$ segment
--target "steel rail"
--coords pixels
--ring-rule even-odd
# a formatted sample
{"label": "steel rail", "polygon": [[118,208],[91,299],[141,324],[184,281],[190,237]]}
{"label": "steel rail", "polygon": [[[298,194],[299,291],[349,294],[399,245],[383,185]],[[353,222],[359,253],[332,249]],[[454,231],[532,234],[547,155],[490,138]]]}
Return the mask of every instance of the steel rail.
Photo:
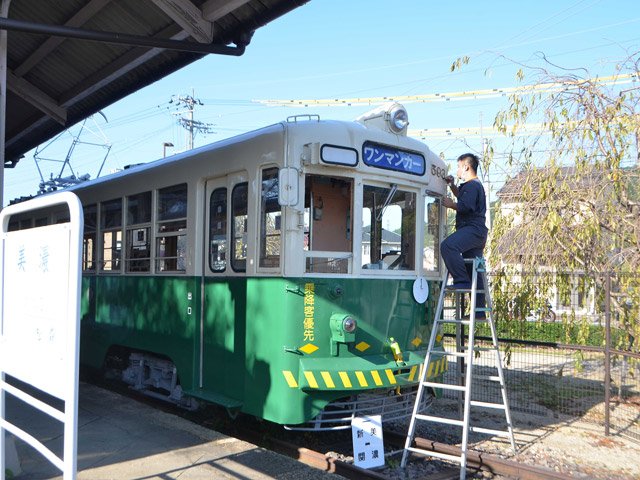
{"label": "steel rail", "polygon": [[[488,471],[494,474],[502,475],[523,480],[567,480],[568,477],[566,473],[560,473],[545,467],[529,465],[506,459],[494,455],[468,450],[467,455],[467,468]],[[451,455],[460,456],[461,452],[460,447],[446,444],[422,438],[415,438],[413,445],[418,448]],[[386,441],[395,445],[403,446],[406,438],[406,435],[395,432],[385,432],[384,435]]]}
{"label": "steel rail", "polygon": [[[223,429],[217,431],[293,458],[309,466],[353,480],[367,479],[378,480],[389,480],[389,477],[376,471],[364,469],[325,454],[270,436],[250,428],[246,428],[234,422],[234,432],[227,432]],[[527,465],[493,455],[469,450],[467,454],[467,469],[472,472],[481,470],[521,480],[565,480],[572,477],[544,467]],[[103,383],[94,379],[91,383],[118,393],[152,405],[165,411],[175,413],[175,407],[169,404],[159,403],[152,398],[142,394],[118,387],[110,383],[108,387]],[[459,456],[461,451],[459,447],[417,437],[412,445],[422,449]],[[459,466],[453,466],[436,473],[428,473],[429,480],[455,480],[459,478]],[[403,449],[406,437],[404,433],[384,431],[385,445]],[[187,413],[183,416],[198,424],[198,421]]]}
{"label": "steel rail", "polygon": [[241,434],[243,440],[262,446],[297,460],[300,462],[310,466],[330,473],[334,473],[353,480],[365,479],[380,480],[389,480],[388,477],[375,471],[364,469],[347,462],[331,457],[323,453],[293,444],[287,441],[270,437],[260,437],[253,430],[245,431],[244,428]]}

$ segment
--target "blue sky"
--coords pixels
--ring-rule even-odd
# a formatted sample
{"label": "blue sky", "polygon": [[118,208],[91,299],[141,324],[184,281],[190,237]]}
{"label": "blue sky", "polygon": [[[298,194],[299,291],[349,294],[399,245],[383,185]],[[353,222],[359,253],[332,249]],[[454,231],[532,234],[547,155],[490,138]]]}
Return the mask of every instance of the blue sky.
{"label": "blue sky", "polygon": [[[300,114],[319,114],[322,118],[355,119],[371,106],[293,108],[266,106],[254,101],[260,99],[323,99],[441,93],[517,86],[515,75],[521,64],[540,67],[542,54],[556,64],[568,69],[585,68],[590,76],[615,74],[615,65],[629,53],[640,50],[640,11],[636,0],[512,1],[488,1],[431,2],[423,0],[313,0],[257,31],[244,56],[236,58],[211,55],[103,110],[108,122],[97,116],[85,126],[97,132],[96,124],[112,147],[103,169],[103,174],[128,164],[152,161],[162,156],[164,141],[176,145],[166,153],[185,149],[185,131],[176,123],[175,104],[168,103],[172,96],[193,94],[205,104],[196,108],[194,119],[212,124],[214,134],[196,136],[196,147]],[[482,99],[407,105],[411,129],[491,126],[496,111],[507,106],[505,98]],[[14,169],[6,169],[5,204],[14,197],[36,193],[39,179],[32,151]],[[426,138],[431,149],[450,160],[469,150],[481,150],[480,138]],[[96,176],[104,155],[99,147],[78,146],[71,161],[76,174]],[[64,159],[72,136],[64,135],[42,152],[44,157]],[[62,164],[48,161],[39,164],[45,178],[58,173]],[[463,55],[470,56],[470,63],[460,71],[450,72],[451,63]],[[497,187],[507,173],[497,168],[493,180]],[[87,133],[81,137],[88,142],[99,142],[98,137]],[[533,75],[524,83],[534,83]]]}

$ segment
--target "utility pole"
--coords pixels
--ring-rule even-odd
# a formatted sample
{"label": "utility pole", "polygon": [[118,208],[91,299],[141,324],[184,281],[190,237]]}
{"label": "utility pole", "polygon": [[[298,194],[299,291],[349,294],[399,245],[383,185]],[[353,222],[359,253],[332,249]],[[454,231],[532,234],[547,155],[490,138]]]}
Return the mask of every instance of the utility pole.
{"label": "utility pole", "polygon": [[178,111],[174,114],[179,116],[176,122],[187,131],[187,149],[189,150],[194,148],[194,138],[197,133],[207,134],[211,133],[215,133],[212,129],[213,124],[210,124],[194,120],[194,111],[196,105],[203,105],[202,101],[194,97],[194,93],[192,90],[192,95],[186,95],[172,96],[169,104],[176,103],[176,108]]}

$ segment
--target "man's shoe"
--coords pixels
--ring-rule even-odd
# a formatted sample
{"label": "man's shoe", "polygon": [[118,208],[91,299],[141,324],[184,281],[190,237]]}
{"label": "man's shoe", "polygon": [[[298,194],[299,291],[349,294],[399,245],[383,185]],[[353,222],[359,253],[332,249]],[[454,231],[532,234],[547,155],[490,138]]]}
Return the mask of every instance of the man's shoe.
{"label": "man's shoe", "polygon": [[454,283],[445,287],[446,290],[470,290],[471,288],[471,283],[469,282],[457,282],[459,283]]}

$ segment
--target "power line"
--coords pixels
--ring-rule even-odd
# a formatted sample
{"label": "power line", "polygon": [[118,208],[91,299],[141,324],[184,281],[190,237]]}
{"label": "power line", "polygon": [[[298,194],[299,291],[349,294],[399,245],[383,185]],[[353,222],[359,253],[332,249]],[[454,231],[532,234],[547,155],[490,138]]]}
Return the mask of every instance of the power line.
{"label": "power line", "polygon": [[629,73],[576,81],[554,82],[499,88],[440,93],[373,97],[318,99],[285,100],[281,99],[271,100],[254,100],[254,102],[270,106],[280,106],[297,107],[320,106],[328,107],[357,105],[362,104],[375,105],[393,101],[404,103],[429,103],[462,100],[472,100],[481,98],[504,97],[511,95],[525,96],[541,93],[555,93],[575,89],[592,82],[601,85],[617,85],[638,82],[638,73]]}

